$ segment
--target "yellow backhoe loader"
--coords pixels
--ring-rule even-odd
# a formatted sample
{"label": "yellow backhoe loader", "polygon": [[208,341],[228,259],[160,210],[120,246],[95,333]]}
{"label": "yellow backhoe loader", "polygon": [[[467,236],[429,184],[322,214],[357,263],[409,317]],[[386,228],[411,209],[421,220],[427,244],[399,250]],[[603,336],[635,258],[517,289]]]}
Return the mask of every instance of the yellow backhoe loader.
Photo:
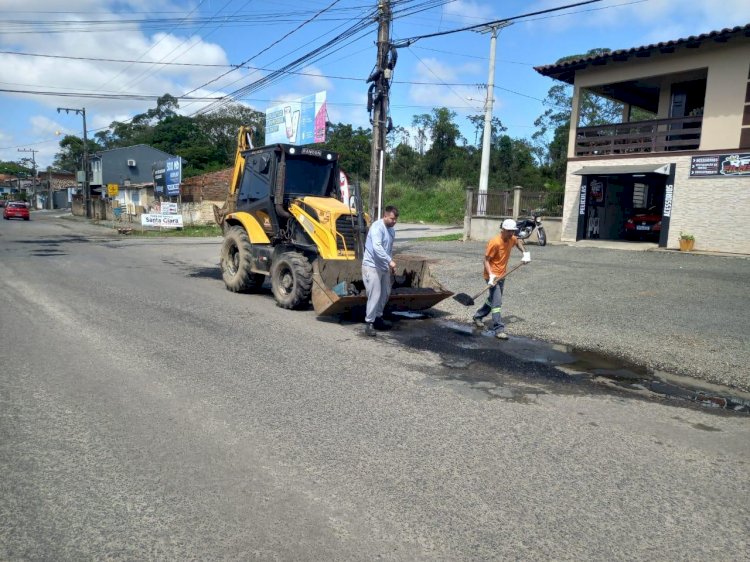
{"label": "yellow backhoe loader", "polygon": [[[248,128],[240,128],[233,176],[224,208],[214,207],[215,219],[224,232],[220,263],[223,279],[228,290],[235,292],[251,292],[260,288],[268,275],[274,297],[280,307],[291,309],[305,308],[311,300],[317,315],[331,315],[354,311],[366,305],[366,296],[361,278],[361,260],[367,229],[367,218],[362,211],[360,194],[355,191],[353,207],[340,201],[338,155],[325,149],[281,144],[251,148]],[[452,295],[433,278],[424,260],[400,256],[388,307],[392,310],[424,310]]]}

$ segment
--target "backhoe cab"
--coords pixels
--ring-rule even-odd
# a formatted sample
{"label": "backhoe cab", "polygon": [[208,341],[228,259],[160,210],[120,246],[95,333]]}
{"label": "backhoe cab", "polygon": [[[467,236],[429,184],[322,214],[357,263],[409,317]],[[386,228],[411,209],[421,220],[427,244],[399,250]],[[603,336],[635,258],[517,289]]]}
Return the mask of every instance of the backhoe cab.
{"label": "backhoe cab", "polygon": [[[355,209],[340,200],[338,157],[336,153],[316,148],[278,144],[255,149],[247,147],[249,138],[244,127],[240,134],[233,178],[224,209],[214,208],[216,220],[223,228],[224,236],[220,261],[223,279],[228,290],[235,292],[251,292],[260,288],[268,275],[274,297],[280,307],[290,309],[305,308],[311,300],[317,314],[336,314],[348,311],[367,303],[360,271],[367,226],[366,218],[361,208],[361,197],[355,192]],[[451,295],[432,279],[423,261],[406,260],[388,303],[392,308],[414,310],[428,308]]]}

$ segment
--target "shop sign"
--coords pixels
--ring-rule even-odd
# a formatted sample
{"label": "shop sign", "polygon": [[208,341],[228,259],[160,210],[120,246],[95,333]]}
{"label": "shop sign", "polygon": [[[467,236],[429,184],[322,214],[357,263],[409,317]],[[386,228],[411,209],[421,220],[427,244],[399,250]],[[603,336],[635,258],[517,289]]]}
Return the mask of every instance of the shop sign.
{"label": "shop sign", "polygon": [[750,176],[750,153],[733,153],[729,154],[709,155],[695,156],[691,158],[690,177],[723,177]]}
{"label": "shop sign", "polygon": [[587,189],[586,182],[582,181],[580,190],[579,209],[579,215],[585,215],[586,203]]}
{"label": "shop sign", "polygon": [[671,212],[673,197],[673,184],[667,184],[665,188],[665,197],[663,213],[663,217],[671,217]]}
{"label": "shop sign", "polygon": [[141,222],[143,226],[170,228],[179,228],[183,227],[182,215],[147,214],[141,214]]}

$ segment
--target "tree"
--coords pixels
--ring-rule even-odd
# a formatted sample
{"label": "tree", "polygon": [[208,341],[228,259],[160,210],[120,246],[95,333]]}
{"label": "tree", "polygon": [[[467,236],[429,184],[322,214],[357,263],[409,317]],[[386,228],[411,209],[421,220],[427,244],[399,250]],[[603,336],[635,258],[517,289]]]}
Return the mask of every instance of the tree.
{"label": "tree", "polygon": [[208,135],[200,127],[196,120],[185,116],[174,115],[159,123],[154,129],[152,135],[152,146],[168,153],[180,156],[186,160],[187,164],[183,170],[184,176],[189,177],[198,173],[218,169],[227,166],[227,156],[221,146],[214,145]]}
{"label": "tree", "polygon": [[[61,151],[54,155],[53,166],[57,169],[69,171],[82,170],[83,150],[84,143],[82,139],[73,135],[66,135],[59,143]],[[88,139],[87,147],[89,155],[101,150],[102,147],[94,140]]]}
{"label": "tree", "polygon": [[222,161],[229,165],[233,164],[237,145],[237,137],[240,127],[245,126],[252,128],[252,140],[254,146],[261,146],[263,142],[265,125],[265,114],[244,105],[236,103],[231,103],[213,112],[195,116],[198,126],[208,138],[213,145],[219,148],[222,155]]}
{"label": "tree", "polygon": [[[477,147],[481,147],[483,142],[484,128],[484,114],[468,115],[469,120],[475,128],[475,144]],[[491,122],[491,143],[493,146],[497,144],[501,133],[505,132],[507,129],[497,117],[492,117]]]}
{"label": "tree", "polygon": [[[564,184],[567,155],[567,147],[571,120],[573,87],[567,84],[557,83],[550,88],[543,103],[547,109],[535,120],[536,132],[531,136],[536,145],[534,153],[539,161],[545,168],[546,175],[559,185]],[[578,127],[602,125],[621,121],[623,106],[621,102],[605,98],[589,90],[582,90],[580,94]],[[557,64],[585,57],[606,55],[611,49],[598,48],[590,50],[584,55],[572,55],[557,60]]]}
{"label": "tree", "polygon": [[355,129],[349,124],[335,124],[327,122],[326,143],[316,145],[339,154],[339,166],[348,174],[360,178],[369,177],[369,173],[371,149],[371,131],[359,127]]}
{"label": "tree", "polygon": [[431,132],[430,136],[432,143],[430,148],[425,154],[427,172],[431,175],[440,176],[448,160],[457,156],[456,151],[458,141],[463,139],[457,126],[454,121],[456,113],[447,108],[443,107],[434,109],[428,119],[424,120]]}
{"label": "tree", "polygon": [[425,154],[427,139],[431,134],[432,119],[429,114],[422,114],[420,115],[414,115],[412,121],[412,127],[416,127],[415,144],[415,148],[421,156]]}

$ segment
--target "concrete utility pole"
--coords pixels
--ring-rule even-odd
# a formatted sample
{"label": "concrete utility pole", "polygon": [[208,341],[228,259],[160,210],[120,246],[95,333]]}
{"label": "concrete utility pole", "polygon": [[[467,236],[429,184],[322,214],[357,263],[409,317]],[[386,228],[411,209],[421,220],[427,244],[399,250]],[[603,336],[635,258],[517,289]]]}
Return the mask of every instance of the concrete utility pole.
{"label": "concrete utility pole", "polygon": [[378,50],[375,68],[367,82],[372,82],[368,92],[368,108],[371,108],[372,138],[370,173],[369,211],[372,220],[376,220],[382,215],[384,183],[384,165],[386,142],[390,82],[395,64],[395,56],[388,57],[391,50],[389,34],[392,14],[389,0],[379,0],[379,11]]}
{"label": "concrete utility pole", "polygon": [[85,108],[80,109],[70,108],[64,108],[58,107],[57,112],[65,111],[67,113],[73,112],[82,115],[83,121],[83,169],[84,175],[83,190],[85,210],[88,218],[92,218],[91,199],[88,169],[88,156],[87,137],[86,114]]}
{"label": "concrete utility pole", "polygon": [[501,22],[501,23],[485,28],[482,33],[491,32],[490,53],[489,72],[485,105],[485,112],[479,185],[477,200],[477,215],[486,215],[490,155],[491,149],[491,134],[494,94],[495,58],[497,34],[498,30],[508,26],[510,22]]}
{"label": "concrete utility pole", "polygon": [[[36,185],[37,173],[36,169],[35,154],[39,151],[34,149],[23,149],[19,148],[18,152],[32,152],[32,198],[36,198]],[[36,203],[34,200],[33,204],[35,205]],[[20,183],[19,186],[20,189]]]}

